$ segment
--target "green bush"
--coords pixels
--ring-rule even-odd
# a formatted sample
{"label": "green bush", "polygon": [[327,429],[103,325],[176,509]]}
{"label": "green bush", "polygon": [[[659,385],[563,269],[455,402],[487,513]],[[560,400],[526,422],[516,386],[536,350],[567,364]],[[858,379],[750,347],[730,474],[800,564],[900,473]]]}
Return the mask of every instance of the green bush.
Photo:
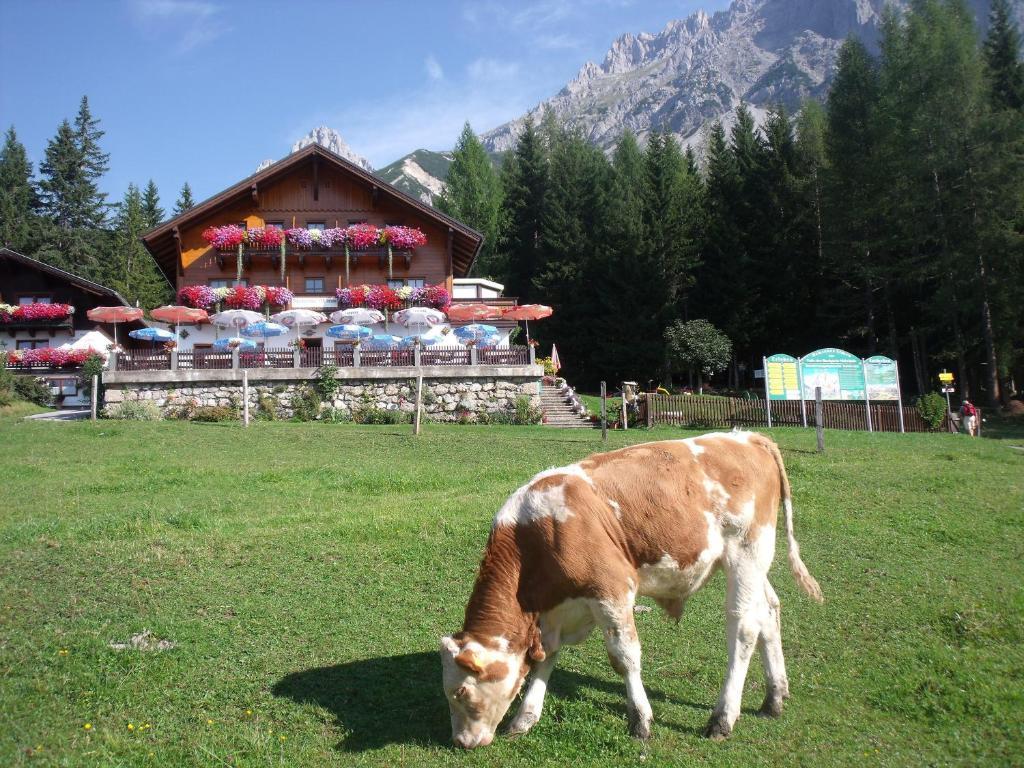
{"label": "green bush", "polygon": [[198,406],[192,409],[191,420],[199,422],[221,422],[236,421],[240,418],[237,410],[229,406]]}
{"label": "green bush", "polygon": [[53,395],[46,381],[42,378],[27,376],[15,376],[14,381],[14,393],[18,398],[46,407],[53,405]]}
{"label": "green bush", "polygon": [[338,367],[331,365],[325,365],[319,369],[315,386],[317,392],[323,401],[328,403],[332,403],[338,390],[340,389],[341,383],[337,378]]}
{"label": "green bush", "polygon": [[542,417],[542,410],[533,406],[529,397],[525,395],[521,395],[516,398],[514,408],[516,424],[523,425],[529,425],[540,424]]}
{"label": "green bush", "polygon": [[150,401],[124,401],[124,402],[107,405],[103,412],[106,418],[124,420],[147,421],[154,421],[161,420],[162,414],[154,402]]}
{"label": "green bush", "polygon": [[92,386],[92,376],[97,376],[100,383],[97,394],[97,407],[101,409],[103,408],[104,389],[102,383],[102,376],[104,369],[104,360],[99,354],[93,354],[88,357],[83,364],[80,379],[80,386],[85,397],[90,399]]}
{"label": "green bush", "polygon": [[300,421],[312,421],[319,418],[322,401],[317,389],[304,385],[294,392],[291,399],[294,418]]}
{"label": "green bush", "polygon": [[412,414],[397,410],[382,409],[371,406],[361,406],[354,411],[352,415],[352,419],[356,424],[386,425],[407,424],[411,422]]}
{"label": "green bush", "polygon": [[924,395],[919,398],[916,404],[916,408],[921,416],[932,431],[938,430],[942,425],[947,410],[945,397],[941,394],[936,392],[932,392]]}
{"label": "green bush", "polygon": [[326,406],[321,409],[321,421],[329,423],[353,423],[353,414],[349,411],[345,409]]}
{"label": "green bush", "polygon": [[0,407],[5,407],[11,404],[15,398],[14,387],[14,376],[7,368],[7,361],[8,353],[5,351],[0,351]]}
{"label": "green bush", "polygon": [[278,421],[280,404],[278,398],[271,394],[264,392],[260,392],[257,396],[257,407],[255,415],[255,419],[266,421]]}

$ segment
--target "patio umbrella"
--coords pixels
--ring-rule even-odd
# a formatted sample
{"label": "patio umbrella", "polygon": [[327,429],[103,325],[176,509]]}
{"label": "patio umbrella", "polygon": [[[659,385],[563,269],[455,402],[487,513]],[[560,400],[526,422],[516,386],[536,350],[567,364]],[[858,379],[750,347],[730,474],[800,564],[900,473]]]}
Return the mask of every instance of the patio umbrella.
{"label": "patio umbrella", "polygon": [[288,332],[288,328],[278,323],[262,321],[250,323],[241,329],[242,335],[251,338],[262,338],[265,342],[267,338],[282,335]]}
{"label": "patio umbrella", "polygon": [[250,324],[260,322],[264,319],[261,313],[249,310],[237,309],[231,309],[214,314],[209,318],[212,323],[219,327],[232,327],[238,329]]}
{"label": "patio umbrella", "polygon": [[356,324],[340,324],[329,327],[326,332],[326,335],[344,342],[354,343],[363,341],[372,337],[373,333],[370,329]]}
{"label": "patio umbrella", "polygon": [[241,351],[252,351],[257,349],[258,345],[250,339],[245,339],[237,336],[228,338],[220,339],[215,340],[212,344],[213,349],[219,351],[230,351],[236,347]]}
{"label": "patio umbrella", "polygon": [[445,321],[445,314],[438,310],[426,307],[411,307],[394,313],[393,319],[404,327],[434,326]]}
{"label": "patio umbrella", "polygon": [[453,332],[456,337],[461,341],[468,343],[478,343],[489,337],[497,337],[499,332],[496,327],[484,324],[475,323],[455,328]]}
{"label": "patio umbrella", "polygon": [[151,310],[150,314],[153,319],[175,325],[175,336],[179,336],[179,326],[183,323],[191,324],[209,321],[207,310],[178,305],[167,305]]}
{"label": "patio umbrella", "polygon": [[332,322],[343,324],[353,324],[367,326],[386,322],[384,314],[377,310],[373,309],[357,307],[332,312],[330,318]]}
{"label": "patio umbrella", "polygon": [[87,311],[87,318],[95,322],[113,324],[114,326],[114,345],[117,346],[117,324],[125,322],[130,322],[138,320],[142,318],[144,314],[142,308],[135,308],[124,306],[98,306]]}
{"label": "patio umbrella", "polygon": [[503,314],[501,308],[487,305],[482,303],[467,303],[465,304],[456,304],[451,306],[448,311],[448,316],[451,321],[456,322],[473,322],[481,320],[492,320],[502,318]]}
{"label": "patio umbrella", "polygon": [[167,330],[151,327],[144,328],[131,331],[128,335],[132,338],[154,342],[164,342],[176,340],[176,335]]}
{"label": "patio umbrella", "polygon": [[485,337],[477,342],[477,346],[480,348],[495,348],[501,339],[501,335],[496,333]]}
{"label": "patio umbrella", "polygon": [[526,322],[526,329],[527,341],[529,344],[529,321],[542,319],[553,315],[553,310],[550,306],[535,304],[526,304],[506,309],[503,313],[504,318],[515,320],[522,320]]}
{"label": "patio umbrella", "polygon": [[428,333],[422,334],[415,334],[402,337],[400,341],[400,346],[405,347],[409,347],[414,346],[417,342],[423,346],[430,346],[442,341],[444,337]]}
{"label": "patio umbrella", "polygon": [[374,350],[386,350],[401,344],[402,338],[394,335],[386,334],[375,334],[364,342],[365,349]]}
{"label": "patio umbrella", "polygon": [[306,309],[291,309],[272,315],[270,319],[285,326],[295,328],[296,344],[299,339],[300,327],[307,326],[313,327],[327,322],[327,317],[322,313]]}

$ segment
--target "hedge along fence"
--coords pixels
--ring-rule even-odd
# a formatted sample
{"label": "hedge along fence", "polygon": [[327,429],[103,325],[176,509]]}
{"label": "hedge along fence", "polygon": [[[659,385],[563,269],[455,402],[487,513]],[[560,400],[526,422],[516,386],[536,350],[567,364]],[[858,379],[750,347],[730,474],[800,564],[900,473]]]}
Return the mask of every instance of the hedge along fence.
{"label": "hedge along fence", "polygon": [[[641,423],[651,426],[663,424],[688,427],[769,427],[765,400],[677,395],[646,394],[639,402]],[[850,430],[868,430],[865,404],[861,401],[823,401],[823,427]],[[900,432],[898,403],[875,403],[870,404],[872,429],[876,431]],[[801,401],[771,401],[772,426],[804,426]],[[903,406],[905,432],[928,432],[928,426],[914,406]],[[807,427],[815,427],[815,401],[806,401]],[[947,431],[948,425],[944,423],[939,431]]]}

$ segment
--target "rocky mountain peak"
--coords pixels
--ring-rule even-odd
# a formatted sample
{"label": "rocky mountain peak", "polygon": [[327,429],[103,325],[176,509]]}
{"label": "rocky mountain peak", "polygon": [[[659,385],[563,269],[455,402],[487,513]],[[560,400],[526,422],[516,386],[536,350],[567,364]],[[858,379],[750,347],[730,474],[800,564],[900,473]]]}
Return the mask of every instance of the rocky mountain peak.
{"label": "rocky mountain peak", "polygon": [[358,154],[347,144],[338,131],[325,125],[321,125],[314,128],[306,135],[293,144],[291,152],[295,152],[311,144],[317,144],[369,171],[373,171],[372,164],[364,157]]}

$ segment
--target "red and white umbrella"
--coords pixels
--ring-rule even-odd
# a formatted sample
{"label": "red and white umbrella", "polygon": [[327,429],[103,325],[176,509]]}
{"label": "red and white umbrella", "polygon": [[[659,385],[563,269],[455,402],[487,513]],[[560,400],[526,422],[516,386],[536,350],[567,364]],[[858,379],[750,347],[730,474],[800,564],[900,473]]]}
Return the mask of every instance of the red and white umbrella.
{"label": "red and white umbrella", "polygon": [[465,304],[454,304],[448,308],[448,316],[450,321],[457,322],[475,322],[483,320],[491,320],[503,318],[503,313],[501,308],[480,303],[467,303]]}
{"label": "red and white umbrella", "polygon": [[553,315],[553,309],[549,306],[537,304],[526,304],[506,309],[503,313],[503,317],[507,319],[526,321],[526,329],[527,341],[529,344],[529,321],[542,319]]}
{"label": "red and white umbrella", "polygon": [[142,319],[144,313],[142,309],[124,306],[99,306],[87,311],[87,318],[95,322],[114,324],[114,345],[117,346],[117,324],[135,321]]}
{"label": "red and white umbrella", "polygon": [[179,305],[167,305],[151,310],[150,314],[155,320],[175,325],[175,337],[178,338],[179,332],[178,326],[183,323],[189,324],[206,322],[210,319],[206,310]]}

